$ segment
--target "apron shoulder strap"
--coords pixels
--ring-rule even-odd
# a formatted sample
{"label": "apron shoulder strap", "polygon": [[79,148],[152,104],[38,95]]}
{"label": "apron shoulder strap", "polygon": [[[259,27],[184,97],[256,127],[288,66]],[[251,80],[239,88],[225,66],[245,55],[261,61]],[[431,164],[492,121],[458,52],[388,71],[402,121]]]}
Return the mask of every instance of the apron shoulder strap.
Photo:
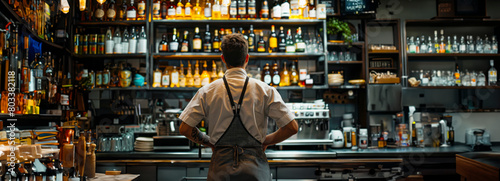
{"label": "apron shoulder strap", "polygon": [[249,79],[249,77],[246,77],[245,83],[237,106],[235,105],[234,100],[231,93],[229,86],[225,77],[224,75],[223,79],[225,86],[226,90],[228,94],[233,111],[234,115],[239,114],[239,113],[243,99],[244,95],[246,91],[247,86]]}

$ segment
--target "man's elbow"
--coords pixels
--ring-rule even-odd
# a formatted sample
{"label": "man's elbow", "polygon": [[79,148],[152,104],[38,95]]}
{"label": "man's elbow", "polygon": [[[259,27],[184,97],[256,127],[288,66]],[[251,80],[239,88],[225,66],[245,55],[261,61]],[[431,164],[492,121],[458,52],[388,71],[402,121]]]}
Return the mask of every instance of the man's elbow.
{"label": "man's elbow", "polygon": [[298,131],[298,125],[296,121],[294,120],[292,120],[287,126],[288,129],[287,129],[291,135],[293,135],[297,133]]}

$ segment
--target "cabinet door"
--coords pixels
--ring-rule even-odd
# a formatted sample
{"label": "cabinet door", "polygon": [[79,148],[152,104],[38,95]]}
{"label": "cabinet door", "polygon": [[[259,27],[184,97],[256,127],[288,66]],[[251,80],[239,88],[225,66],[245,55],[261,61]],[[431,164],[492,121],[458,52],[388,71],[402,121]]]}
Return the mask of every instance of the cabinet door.
{"label": "cabinet door", "polygon": [[204,167],[195,167],[193,168],[187,168],[187,180],[192,181],[203,181],[207,179],[208,172],[208,168]]}
{"label": "cabinet door", "polygon": [[178,181],[182,180],[187,176],[186,173],[186,168],[184,167],[158,167],[157,174],[157,180],[166,181]]}
{"label": "cabinet door", "polygon": [[130,166],[127,166],[127,173],[132,174],[140,174],[139,179],[138,177],[137,181],[152,181],[157,180],[157,171],[156,169],[157,167],[153,165],[134,165]]}

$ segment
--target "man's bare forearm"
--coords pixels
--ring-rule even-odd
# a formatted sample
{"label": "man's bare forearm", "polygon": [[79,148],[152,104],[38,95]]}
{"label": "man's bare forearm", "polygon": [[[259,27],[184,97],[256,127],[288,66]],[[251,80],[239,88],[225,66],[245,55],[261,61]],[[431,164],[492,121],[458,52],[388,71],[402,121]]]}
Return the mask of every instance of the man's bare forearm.
{"label": "man's bare forearm", "polygon": [[184,123],[181,123],[181,127],[180,129],[182,134],[188,138],[190,140],[196,143],[207,146],[208,147],[214,147],[214,145],[209,142],[210,137],[204,133],[199,130],[198,128],[194,127],[192,127]]}
{"label": "man's bare forearm", "polygon": [[277,131],[266,136],[265,141],[264,139],[263,145],[273,145],[281,142],[287,139],[293,135],[297,133],[298,127],[298,126],[295,120],[292,120],[290,123],[283,127],[278,129]]}

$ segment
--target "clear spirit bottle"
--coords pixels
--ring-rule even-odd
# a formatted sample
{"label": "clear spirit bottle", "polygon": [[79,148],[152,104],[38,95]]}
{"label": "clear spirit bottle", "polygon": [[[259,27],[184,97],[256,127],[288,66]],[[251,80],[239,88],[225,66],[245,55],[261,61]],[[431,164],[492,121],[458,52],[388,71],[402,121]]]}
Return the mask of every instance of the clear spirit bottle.
{"label": "clear spirit bottle", "polygon": [[497,71],[494,66],[494,60],[490,60],[490,65],[491,67],[488,72],[488,85],[491,86],[496,86],[497,84]]}
{"label": "clear spirit bottle", "polygon": [[480,54],[484,53],[483,45],[483,41],[480,36],[477,36],[476,43],[476,53],[480,53]]}
{"label": "clear spirit bottle", "polygon": [[429,49],[428,51],[428,47],[425,40],[425,36],[423,34],[421,37],[420,52],[421,53],[428,53]]}
{"label": "clear spirit bottle", "polygon": [[460,40],[459,49],[459,53],[467,53],[467,45],[465,41],[465,37],[463,36],[461,36]]}
{"label": "clear spirit bottle", "polygon": [[452,53],[459,53],[459,46],[457,41],[457,37],[455,34],[453,37],[453,43],[451,47]]}
{"label": "clear spirit bottle", "polygon": [[486,35],[485,34],[485,39],[483,43],[483,49],[484,53],[490,54],[491,52],[492,54],[491,41],[488,39],[490,38]]}
{"label": "clear spirit bottle", "polygon": [[491,49],[492,47],[491,53],[496,54],[498,53],[498,43],[495,35],[492,36]]}

